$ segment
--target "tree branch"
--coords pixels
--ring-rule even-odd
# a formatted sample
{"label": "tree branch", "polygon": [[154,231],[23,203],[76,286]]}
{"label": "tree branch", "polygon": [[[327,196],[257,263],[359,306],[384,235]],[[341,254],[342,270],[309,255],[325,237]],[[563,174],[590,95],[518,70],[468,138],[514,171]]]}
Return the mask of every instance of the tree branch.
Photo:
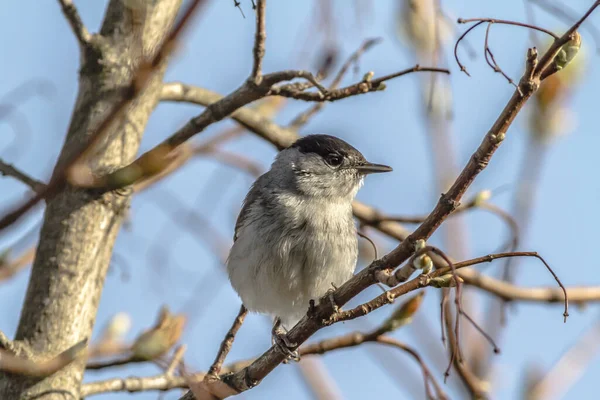
{"label": "tree branch", "polygon": [[18,180],[31,188],[34,192],[38,193],[44,189],[46,185],[43,183],[35,179],[30,177],[13,166],[4,162],[0,159],[0,175],[12,177]]}
{"label": "tree branch", "polygon": [[[219,374],[227,355],[231,349],[233,342],[238,331],[240,329],[247,314],[248,310],[242,305],[235,320],[233,324],[227,333],[221,345],[217,355],[213,363],[208,371],[207,376],[215,375]],[[259,0],[259,10],[260,8],[261,1]]]}
{"label": "tree branch", "polygon": [[257,85],[261,84],[262,76],[262,64],[265,53],[266,29],[266,0],[258,0],[256,10],[256,27],[253,53],[254,61],[250,79]]}
{"label": "tree branch", "polygon": [[81,394],[82,398],[94,395],[112,392],[127,392],[132,393],[144,391],[165,391],[180,388],[189,388],[188,379],[203,379],[205,374],[196,374],[190,377],[172,376],[164,374],[154,376],[148,377],[138,377],[118,378],[83,384],[81,390]]}
{"label": "tree branch", "polygon": [[62,9],[62,11],[69,24],[79,43],[83,47],[88,46],[91,39],[91,34],[90,34],[82,21],[77,9],[72,0],[58,0]]}
{"label": "tree branch", "polygon": [[[357,63],[362,54],[375,45],[381,42],[381,38],[375,38],[373,39],[369,39],[363,42],[361,46],[350,56],[342,66],[330,85],[328,89],[332,90],[338,87],[347,71],[353,63]],[[289,125],[290,128],[297,130],[308,122],[310,118],[320,111],[325,106],[325,102],[319,102],[300,114],[291,121]]]}
{"label": "tree branch", "polygon": [[436,72],[450,74],[449,70],[444,68],[428,67],[422,67],[416,64],[415,66],[404,70],[375,79],[371,79],[367,74],[362,81],[346,87],[325,92],[308,92],[287,86],[274,87],[268,94],[292,98],[298,100],[314,102],[337,101],[348,97],[386,89],[384,82],[414,72]]}

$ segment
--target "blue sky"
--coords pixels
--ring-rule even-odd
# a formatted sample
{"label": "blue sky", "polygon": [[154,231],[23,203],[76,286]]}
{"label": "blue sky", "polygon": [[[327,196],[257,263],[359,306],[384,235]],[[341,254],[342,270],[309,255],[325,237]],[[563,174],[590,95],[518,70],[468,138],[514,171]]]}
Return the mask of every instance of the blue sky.
{"label": "blue sky", "polygon": [[[98,329],[120,310],[131,314],[133,325],[130,338],[152,323],[162,303],[191,315],[183,340],[188,346],[186,362],[199,371],[207,368],[240,303],[223,274],[219,261],[204,241],[169,218],[172,212],[184,213],[171,197],[205,215],[225,242],[230,240],[237,211],[251,180],[240,172],[207,159],[197,159],[159,185],[134,199],[128,226],[118,237],[112,271],[106,282],[97,321]],[[529,235],[521,248],[541,252],[566,285],[600,285],[596,255],[599,219],[600,182],[593,167],[600,144],[597,125],[597,93],[600,83],[592,37],[582,30],[587,66],[582,84],[576,88],[570,104],[577,120],[574,131],[554,142],[547,156]],[[19,106],[19,117],[29,125],[12,148],[13,132],[8,124],[0,125],[0,156],[38,178],[47,180],[67,128],[77,90],[78,46],[55,1],[25,0],[3,4],[0,16],[0,33],[5,39],[0,46],[3,56],[0,96],[33,78],[52,82],[50,98],[36,97]],[[330,104],[302,130],[303,134],[321,132],[340,136],[361,150],[368,159],[393,166],[394,173],[369,178],[357,198],[392,214],[422,214],[430,211],[439,195],[433,183],[425,124],[420,111],[418,78],[412,75],[389,82],[387,90]],[[246,19],[227,1],[211,1],[194,23],[166,75],[166,81],[184,81],[226,94],[237,87],[250,72],[254,24],[248,0],[242,1]],[[496,364],[495,399],[517,398],[527,366],[549,367],[597,319],[597,305],[572,310],[568,323],[563,325],[560,306],[520,303],[513,309]],[[464,57],[472,77],[462,74],[450,58],[455,115],[451,128],[460,166],[464,165],[511,95],[512,87],[485,64],[482,56],[484,29],[477,30],[468,39],[480,55],[474,60]],[[344,82],[351,83],[370,70],[381,76],[414,65],[410,52],[395,37],[394,18],[396,0],[334,2],[342,60],[367,38],[383,37],[385,41],[361,57],[359,75],[348,74]],[[404,354],[372,346],[331,353],[323,359],[346,399],[387,396],[404,399],[422,395],[420,380],[415,393],[406,389],[402,375],[421,379],[415,366]],[[319,49],[319,34],[313,31],[313,2],[270,1],[268,5],[265,71],[316,67],[309,54],[300,54],[300,48]],[[471,191],[507,187],[493,202],[508,208],[527,139],[527,126],[522,116],[516,120],[489,167],[473,184]],[[419,348],[429,342],[426,360],[433,363],[432,354],[440,353],[437,294],[429,290],[415,325],[396,332],[394,336]],[[495,25],[490,44],[500,65],[514,78],[521,73],[529,36],[525,29]],[[248,399],[277,398],[284,395],[296,400],[312,398],[295,365],[278,367],[261,385],[240,397]],[[140,150],[150,149],[202,109],[193,105],[161,104],[151,118]],[[491,216],[476,212],[467,217],[469,256],[492,253],[507,236],[503,225]],[[471,1],[443,1],[444,8],[454,17],[490,17],[525,21],[523,1],[487,2]],[[0,329],[12,335],[16,327],[29,273],[22,272],[10,281],[0,283]],[[265,350],[270,343],[267,319],[253,315],[246,320],[228,360],[251,357]],[[249,134],[228,146],[228,150],[247,153],[267,169],[275,153],[272,147]],[[35,240],[18,240],[40,222],[40,208],[0,237],[0,249],[13,246],[17,252]],[[536,260],[523,260],[519,265],[518,284],[525,286],[555,285],[551,277]],[[568,398],[592,399],[596,391],[600,365],[597,359],[567,394]],[[315,336],[323,338],[373,326],[387,316],[391,308],[383,308],[363,319],[326,329]],[[21,184],[5,177],[0,180],[0,210],[7,210],[27,194]],[[75,1],[89,30],[99,27],[106,1]],[[86,381],[131,374],[142,376],[159,372],[151,365],[87,374]],[[291,101],[275,119],[285,124],[308,105]],[[536,9],[536,23],[561,33],[564,23]],[[202,136],[213,135],[232,123],[224,122],[211,126]],[[352,3],[364,5],[366,13],[358,25]],[[581,15],[589,1],[570,1]],[[392,249],[393,243],[377,236],[382,250]],[[376,287],[360,296],[361,301],[378,294]],[[155,393],[136,395],[141,399],[157,398]],[[598,11],[587,23],[600,24]],[[129,395],[122,394],[103,397],[116,400]],[[492,273],[495,267],[485,266],[481,270]],[[448,386],[452,399],[458,393]],[[440,234],[431,240],[440,245]],[[124,269],[130,279],[120,277]],[[477,297],[478,306],[486,297]]]}

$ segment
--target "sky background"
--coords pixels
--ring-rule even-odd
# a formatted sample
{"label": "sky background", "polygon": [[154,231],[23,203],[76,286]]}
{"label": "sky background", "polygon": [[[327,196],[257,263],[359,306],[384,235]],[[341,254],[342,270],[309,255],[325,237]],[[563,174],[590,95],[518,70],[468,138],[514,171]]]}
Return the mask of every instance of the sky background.
{"label": "sky background", "polygon": [[[153,323],[161,304],[190,315],[182,341],[188,345],[185,361],[195,370],[206,370],[239,307],[240,301],[229,285],[218,258],[191,221],[192,228],[174,221],[188,218],[187,209],[197,210],[215,229],[211,237],[219,237],[229,246],[238,209],[252,179],[239,171],[207,159],[196,159],[165,181],[134,198],[127,225],[120,234],[98,313],[96,332],[117,312],[127,312],[132,318],[131,340]],[[47,180],[65,135],[76,95],[79,53],[77,45],[56,1],[26,0],[2,3],[0,15],[0,103],[11,103],[9,92],[30,79],[45,82],[45,94],[22,102],[13,122],[20,128],[17,138],[10,123],[0,124],[0,157],[41,180]],[[600,285],[597,260],[600,189],[596,163],[600,142],[597,100],[600,78],[592,35],[582,29],[586,66],[582,83],[575,89],[570,105],[575,117],[572,132],[558,139],[550,148],[541,177],[540,189],[530,231],[520,248],[541,253],[566,285]],[[387,90],[330,104],[300,132],[336,134],[354,145],[371,161],[392,165],[394,173],[370,177],[357,198],[390,214],[419,215],[431,210],[439,195],[433,180],[426,130],[420,107],[419,81],[414,74],[388,82]],[[242,0],[246,20],[230,1],[212,1],[194,21],[175,59],[171,63],[164,81],[182,81],[226,94],[241,84],[251,70],[254,21],[249,0]],[[518,304],[513,309],[496,364],[494,399],[517,399],[528,367],[549,368],[598,318],[598,305],[572,309],[568,323],[563,325],[560,305]],[[455,117],[450,123],[459,165],[464,165],[513,92],[513,88],[486,65],[482,56],[484,28],[478,29],[468,39],[479,55],[474,60],[461,51],[472,77],[461,74],[452,57],[446,61],[451,71]],[[388,397],[403,399],[423,396],[420,375],[412,360],[396,350],[371,345],[327,354],[322,358],[345,399]],[[333,2],[341,64],[366,38],[381,37],[385,40],[360,58],[360,74],[348,74],[344,83],[356,82],[367,70],[382,76],[414,65],[413,55],[398,40],[395,32],[396,0]],[[314,60],[324,41],[314,21],[314,1],[272,1],[268,2],[265,72],[316,67]],[[507,139],[486,169],[471,187],[470,194],[485,189],[505,188],[492,201],[505,208],[509,208],[528,135],[523,112],[508,132]],[[441,381],[439,333],[437,293],[430,289],[413,325],[397,331],[394,336],[420,349]],[[495,57],[510,76],[519,78],[530,36],[524,28],[495,25],[490,41]],[[245,399],[281,398],[312,399],[296,364],[279,367],[256,388],[240,396]],[[475,212],[467,216],[469,258],[494,252],[507,237],[504,225],[488,213]],[[148,150],[202,110],[197,106],[161,103],[151,117],[140,150]],[[523,1],[442,1],[451,18],[488,17],[525,21]],[[0,284],[0,330],[14,335],[29,276],[28,270]],[[251,315],[240,331],[228,361],[253,357],[269,347],[269,322],[263,317]],[[0,236],[0,249],[13,248],[16,254],[35,243],[42,212],[40,207]],[[226,146],[231,151],[244,152],[267,169],[276,153],[271,145],[249,134]],[[370,328],[386,317],[392,309],[387,306],[358,321],[340,324],[317,333],[312,340]],[[524,286],[555,286],[555,282],[539,262],[525,259],[519,265],[518,284]],[[597,358],[567,394],[565,398],[595,399],[600,362]],[[22,184],[5,177],[0,180],[0,211],[6,211],[29,195]],[[107,1],[75,1],[89,30],[98,30]],[[129,375],[147,376],[160,372],[154,365],[137,366],[86,374],[86,381]],[[289,102],[275,120],[283,125],[308,106],[304,102]],[[536,8],[537,24],[561,33],[566,24]],[[226,121],[212,126],[199,136],[208,137],[232,124]],[[569,2],[581,15],[591,2],[578,0]],[[352,302],[364,301],[378,294],[378,288],[371,288]],[[374,233],[383,253],[395,244]],[[446,385],[452,399],[460,396],[453,386],[455,372]],[[600,11],[585,23],[600,25]],[[138,399],[155,399],[156,393],[136,394]],[[121,399],[130,394],[112,394],[102,398]],[[358,22],[354,5],[358,4],[363,13]],[[481,270],[493,274],[494,266],[481,266]],[[417,384],[406,385],[402,379],[418,380]],[[478,296],[476,307],[489,297]],[[177,390],[164,397],[177,399]],[[431,241],[440,245],[439,233]]]}

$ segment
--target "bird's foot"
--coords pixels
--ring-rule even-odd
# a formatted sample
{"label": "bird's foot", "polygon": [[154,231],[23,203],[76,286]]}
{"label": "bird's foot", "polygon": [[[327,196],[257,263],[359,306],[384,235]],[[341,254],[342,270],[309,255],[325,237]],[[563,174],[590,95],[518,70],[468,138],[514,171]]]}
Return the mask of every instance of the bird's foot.
{"label": "bird's foot", "polygon": [[278,317],[275,321],[272,331],[272,344],[277,346],[280,351],[286,356],[286,360],[283,361],[288,364],[289,360],[298,361],[300,360],[300,356],[297,350],[297,343],[291,342],[287,335],[287,330],[283,327],[279,318]]}
{"label": "bird's foot", "polygon": [[331,282],[332,288],[329,289],[326,294],[330,303],[332,310],[334,314],[340,311],[340,308],[335,301],[334,292],[338,288],[334,285],[333,281],[332,284]]}

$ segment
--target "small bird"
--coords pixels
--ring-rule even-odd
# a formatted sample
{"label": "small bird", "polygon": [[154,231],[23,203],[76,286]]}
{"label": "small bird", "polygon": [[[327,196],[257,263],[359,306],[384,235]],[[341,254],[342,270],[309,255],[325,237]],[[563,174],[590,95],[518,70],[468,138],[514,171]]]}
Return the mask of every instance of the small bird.
{"label": "small bird", "polygon": [[247,195],[235,225],[234,242],[227,260],[227,271],[232,285],[249,311],[268,314],[274,318],[272,339],[289,357],[296,357],[295,344],[287,340],[286,331],[306,314],[311,299],[319,299],[332,289],[342,284],[352,276],[356,267],[358,250],[357,233],[352,214],[352,202],[367,174],[393,171],[389,166],[371,163],[355,148],[346,142],[333,136],[319,134],[304,136],[278,154],[269,171],[256,180]]}

